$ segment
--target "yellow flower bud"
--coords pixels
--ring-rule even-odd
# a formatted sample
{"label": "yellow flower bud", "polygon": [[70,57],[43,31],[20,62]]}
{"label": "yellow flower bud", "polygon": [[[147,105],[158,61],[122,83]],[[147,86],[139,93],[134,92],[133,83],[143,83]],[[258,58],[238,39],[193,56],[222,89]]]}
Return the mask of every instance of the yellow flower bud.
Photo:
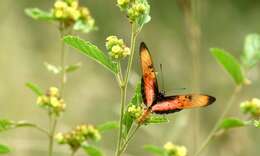
{"label": "yellow flower bud", "polygon": [[83,7],[81,8],[80,9],[80,13],[83,18],[88,19],[90,15],[90,12],[88,8],[84,7]]}
{"label": "yellow flower bud", "polygon": [[73,9],[77,9],[79,5],[78,1],[72,1],[74,2],[70,2],[72,3],[70,4]]}
{"label": "yellow flower bud", "polygon": [[77,10],[71,7],[68,7],[66,10],[66,12],[69,18],[70,18],[76,21],[78,18],[79,20],[80,14],[81,13]]}
{"label": "yellow flower bud", "polygon": [[58,88],[54,87],[50,87],[49,90],[49,95],[52,96],[58,97],[59,96],[59,92]]}
{"label": "yellow flower bud", "polygon": [[65,10],[58,9],[56,10],[54,10],[54,16],[57,18],[63,18],[65,14],[64,11]]}
{"label": "yellow flower bud", "polygon": [[50,97],[50,103],[52,107],[59,107],[60,105],[60,101],[56,98],[58,97]]}
{"label": "yellow flower bud", "polygon": [[56,139],[58,143],[62,144],[65,143],[65,139],[63,134],[62,133],[58,133],[55,135],[55,139]]}
{"label": "yellow flower bud", "polygon": [[186,147],[182,146],[178,146],[173,144],[174,143],[168,142],[164,145],[164,148],[168,154],[170,156],[185,156],[187,155],[187,151]]}
{"label": "yellow flower bud", "polygon": [[66,2],[59,0],[54,3],[54,8],[57,9],[64,9],[69,6],[68,5]]}

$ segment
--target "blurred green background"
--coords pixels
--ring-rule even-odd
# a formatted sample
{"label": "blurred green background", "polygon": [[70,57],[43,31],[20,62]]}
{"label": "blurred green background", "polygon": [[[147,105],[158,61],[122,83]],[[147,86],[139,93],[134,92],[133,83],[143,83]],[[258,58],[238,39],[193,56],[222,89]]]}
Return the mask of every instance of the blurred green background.
{"label": "blurred green background", "polygon": [[[47,114],[36,106],[36,97],[30,90],[25,87],[25,83],[29,81],[39,84],[43,88],[58,85],[57,77],[46,71],[43,62],[58,64],[59,60],[60,41],[57,25],[33,20],[24,14],[24,9],[30,7],[37,7],[47,10],[52,6],[53,1],[44,0],[40,1],[30,0],[1,0],[0,5],[0,72],[0,118],[6,118],[14,120],[28,120],[46,127],[48,126]],[[199,0],[200,20],[202,28],[202,48],[200,54],[200,62],[201,66],[200,79],[201,91],[216,97],[217,102],[209,107],[200,110],[200,128],[199,143],[208,134],[226,103],[232,92],[234,84],[229,76],[210,54],[209,48],[216,47],[228,50],[238,58],[243,50],[244,38],[248,33],[260,33],[260,0],[220,0],[216,1],[210,0]],[[189,42],[185,36],[185,31],[183,17],[175,1],[171,0],[151,0],[151,11],[152,21],[145,26],[138,39],[138,43],[145,41],[151,51],[157,71],[161,62],[164,67],[164,76],[165,88],[168,94],[187,92],[191,91],[192,77],[192,59],[188,47]],[[111,73],[107,71],[101,66],[77,53],[72,48],[66,54],[66,63],[82,62],[83,66],[80,70],[68,76],[69,80],[66,86],[65,100],[67,104],[67,110],[60,122],[58,129],[63,132],[78,124],[83,123],[99,124],[111,120],[119,120],[119,91],[116,81]],[[142,128],[130,144],[126,156],[139,156],[150,155],[141,148],[145,144],[153,144],[161,146],[168,141],[187,146],[190,151],[194,148],[193,137],[193,127],[198,124],[190,116],[190,110],[186,110],[179,113],[169,115],[171,122],[167,124],[148,126]],[[80,36],[94,43],[105,51],[104,43],[107,36],[115,34],[123,38],[129,43],[130,37],[130,27],[125,16],[121,13],[116,5],[116,0],[80,0],[84,5],[88,6],[96,20],[99,30],[86,35]],[[208,156],[258,156],[260,152],[259,146],[260,142],[259,130],[252,128],[233,129],[230,133],[216,139],[210,145],[201,155]],[[31,156],[35,155],[42,156],[47,155],[47,139],[36,131],[25,129],[19,129],[0,134],[0,143],[5,143],[14,148],[10,156]],[[240,95],[230,114],[240,116],[239,105],[241,101],[260,96],[259,66],[249,73],[253,84],[246,87]],[[105,133],[100,146],[108,156],[114,155],[116,131]],[[129,94],[133,91],[135,83],[140,79],[140,72],[138,58],[136,54]],[[56,155],[69,155],[66,146],[55,146]],[[175,89],[183,87],[188,89],[181,91]]]}

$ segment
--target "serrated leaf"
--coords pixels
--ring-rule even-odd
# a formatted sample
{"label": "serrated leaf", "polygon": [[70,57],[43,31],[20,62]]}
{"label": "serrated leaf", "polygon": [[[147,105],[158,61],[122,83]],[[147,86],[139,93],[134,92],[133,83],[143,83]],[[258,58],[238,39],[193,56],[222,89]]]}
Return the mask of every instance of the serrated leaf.
{"label": "serrated leaf", "polygon": [[219,126],[219,129],[225,129],[225,130],[233,128],[242,127],[246,125],[245,122],[239,119],[235,118],[226,118],[226,120],[225,118]]}
{"label": "serrated leaf", "polygon": [[38,8],[27,8],[29,9],[25,9],[25,13],[32,18],[38,20],[53,20],[56,18],[49,12],[48,12],[41,10]]}
{"label": "serrated leaf", "polygon": [[6,131],[11,129],[15,127],[15,123],[13,121],[5,119],[0,119],[0,132]]}
{"label": "serrated leaf", "polygon": [[60,74],[62,70],[61,67],[50,64],[46,62],[45,61],[44,65],[48,71],[53,73],[54,74]]}
{"label": "serrated leaf", "polygon": [[27,85],[26,86],[33,91],[36,95],[40,96],[43,95],[43,92],[38,85],[37,85],[33,83],[29,82],[25,84]]}
{"label": "serrated leaf", "polygon": [[164,116],[152,116],[146,120],[145,123],[146,124],[158,124],[167,123],[170,121]]}
{"label": "serrated leaf", "polygon": [[160,147],[153,145],[145,145],[143,148],[147,151],[158,156],[166,156],[167,155],[164,149]]}
{"label": "serrated leaf", "polygon": [[5,145],[1,144],[0,145],[0,154],[5,154],[10,153],[10,148]]}
{"label": "serrated leaf", "polygon": [[100,49],[91,43],[87,41],[85,41],[77,37],[73,36],[67,36],[65,37],[64,38],[64,42],[74,48],[78,49],[81,53],[102,65],[115,74],[118,72],[117,65],[110,60]]}
{"label": "serrated leaf", "polygon": [[248,34],[245,40],[244,48],[244,52],[242,58],[243,63],[246,67],[251,68],[260,60],[260,35],[258,34]]}
{"label": "serrated leaf", "polygon": [[101,151],[96,147],[86,144],[83,144],[82,147],[84,150],[87,155],[88,153],[88,156],[102,156],[103,155]]}
{"label": "serrated leaf", "polygon": [[118,122],[114,121],[109,121],[111,122],[107,122],[98,126],[97,125],[97,130],[98,128],[99,132],[103,133],[103,132],[118,128],[119,127]]}
{"label": "serrated leaf", "polygon": [[[142,101],[141,88],[141,83],[137,83],[136,90],[135,88],[135,93],[131,100],[130,104],[127,106],[130,107],[132,105],[137,105],[135,106],[141,105]],[[124,127],[124,135],[126,136],[128,133],[132,125],[134,120],[132,116],[126,111],[124,115],[123,121]]]}
{"label": "serrated leaf", "polygon": [[213,55],[217,60],[225,69],[230,75],[233,79],[237,85],[244,83],[245,78],[244,76],[240,65],[236,58],[229,53],[221,49],[216,48],[212,48],[211,51]]}
{"label": "serrated leaf", "polygon": [[70,73],[75,71],[79,69],[81,69],[79,68],[83,65],[81,63],[77,63],[75,64],[74,64],[66,66],[65,71],[67,72],[65,73]]}

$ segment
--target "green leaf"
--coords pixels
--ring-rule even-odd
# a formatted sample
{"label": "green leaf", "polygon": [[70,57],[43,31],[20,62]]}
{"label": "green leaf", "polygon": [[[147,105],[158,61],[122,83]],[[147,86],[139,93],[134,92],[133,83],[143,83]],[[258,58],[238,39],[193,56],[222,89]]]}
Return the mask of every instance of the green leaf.
{"label": "green leaf", "polygon": [[80,50],[81,53],[102,65],[108,69],[115,74],[118,72],[117,65],[110,60],[103,52],[94,45],[91,43],[87,41],[85,41],[77,37],[73,36],[67,36],[65,37],[64,38],[64,42],[72,47],[76,48],[76,49]]}
{"label": "green leaf", "polygon": [[219,126],[219,129],[225,129],[225,130],[233,128],[242,127],[246,125],[245,122],[239,119],[235,118],[226,118],[226,120],[225,118]]}
{"label": "green leaf", "polygon": [[90,156],[102,156],[103,155],[101,151],[97,148],[93,146],[87,144],[83,144],[82,147],[86,153],[87,154]]}
{"label": "green leaf", "polygon": [[46,62],[45,61],[44,65],[48,71],[52,72],[54,74],[60,74],[62,70],[61,67],[50,64]]}
{"label": "green leaf", "polygon": [[242,58],[243,63],[246,67],[251,68],[257,64],[257,63],[260,59],[260,35],[258,34],[250,34],[246,36],[244,47],[244,52]]}
{"label": "green leaf", "polygon": [[5,119],[0,119],[0,132],[6,131],[14,128],[15,127],[15,123],[13,121]]}
{"label": "green leaf", "polygon": [[102,133],[103,132],[118,128],[119,127],[118,122],[114,121],[109,121],[111,122],[107,122],[98,126],[97,125],[97,129],[100,130],[98,131]]}
{"label": "green leaf", "polygon": [[37,20],[54,20],[55,18],[50,12],[46,12],[37,8],[27,8],[29,9],[25,9],[25,13],[30,17]]}
{"label": "green leaf", "polygon": [[36,95],[40,96],[43,95],[43,92],[40,88],[40,87],[35,84],[34,84],[30,82],[29,82],[25,84],[27,85],[26,86],[33,91]]}
{"label": "green leaf", "polygon": [[6,154],[10,152],[9,146],[8,148],[6,145],[4,145],[0,144],[0,154]]}
{"label": "green leaf", "polygon": [[167,154],[163,148],[153,145],[145,145],[144,148],[145,150],[158,156],[166,156]]}
{"label": "green leaf", "polygon": [[229,53],[223,50],[215,48],[214,47],[211,51],[213,55],[217,60],[219,63],[223,65],[226,70],[234,80],[237,85],[244,83],[245,78],[241,69],[241,67],[238,61]]}
{"label": "green leaf", "polygon": [[[135,105],[137,106],[142,104],[141,86],[141,83],[139,82],[136,87],[134,96],[133,96],[129,105],[127,106],[130,107],[131,105]],[[132,116],[126,111],[124,115],[123,121],[124,127],[124,135],[126,136],[128,133],[132,125],[134,120]]]}
{"label": "green leaf", "polygon": [[75,63],[77,64],[73,64],[68,66],[67,65],[65,69],[66,73],[70,73],[75,71],[79,69],[82,65],[81,63]]}
{"label": "green leaf", "polygon": [[170,121],[164,116],[153,116],[149,118],[145,123],[146,124],[158,124],[167,123]]}

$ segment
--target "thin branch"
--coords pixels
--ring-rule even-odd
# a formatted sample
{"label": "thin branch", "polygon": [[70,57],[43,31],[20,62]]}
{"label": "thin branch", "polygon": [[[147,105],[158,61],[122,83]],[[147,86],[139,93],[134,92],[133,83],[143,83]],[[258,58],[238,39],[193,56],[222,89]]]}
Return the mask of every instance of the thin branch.
{"label": "thin branch", "polygon": [[198,150],[195,154],[194,156],[199,156],[199,155],[203,150],[209,143],[218,129],[219,126],[222,121],[225,117],[232,107],[232,105],[233,105],[236,98],[237,98],[238,94],[241,90],[241,87],[243,86],[236,86],[236,87],[233,92],[226,106],[226,107],[218,119],[212,130],[211,130],[209,134],[204,141]]}

